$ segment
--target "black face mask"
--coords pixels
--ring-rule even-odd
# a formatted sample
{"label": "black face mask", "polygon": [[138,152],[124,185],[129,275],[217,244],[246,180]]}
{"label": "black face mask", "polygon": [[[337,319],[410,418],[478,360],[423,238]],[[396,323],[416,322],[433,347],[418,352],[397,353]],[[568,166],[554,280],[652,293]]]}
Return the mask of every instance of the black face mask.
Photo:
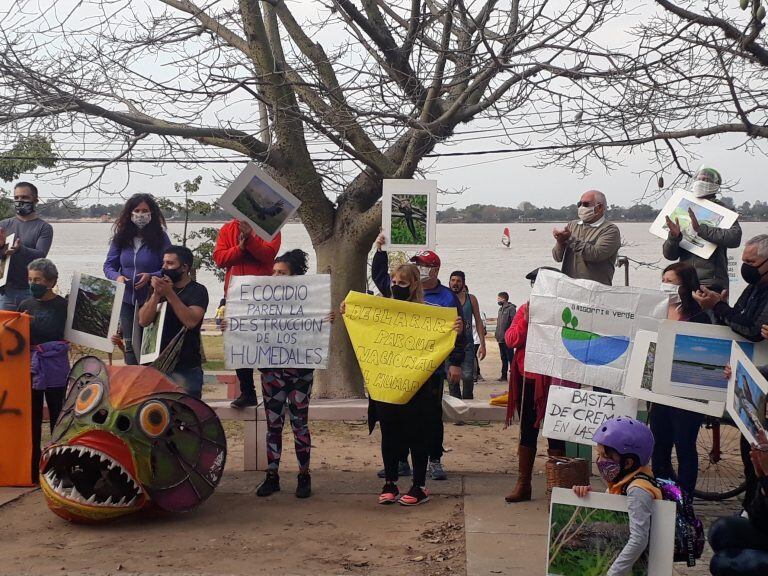
{"label": "black face mask", "polygon": [[14,205],[16,213],[21,216],[25,216],[29,215],[34,212],[35,207],[33,202],[25,201],[14,201]]}
{"label": "black face mask", "polygon": [[762,273],[758,270],[768,261],[766,258],[760,265],[756,266],[751,265],[744,262],[741,267],[741,274],[743,279],[749,284],[757,284],[767,272]]}
{"label": "black face mask", "polygon": [[182,277],[183,273],[182,269],[178,268],[172,269],[167,269],[163,268],[162,271],[163,275],[167,276],[170,280],[174,283],[178,282]]}
{"label": "black face mask", "polygon": [[503,301],[497,301],[498,306],[500,306],[500,307],[504,305],[506,303]]}
{"label": "black face mask", "polygon": [[399,300],[405,301],[409,299],[411,294],[410,286],[400,286],[394,283],[391,288],[392,295],[394,299]]}

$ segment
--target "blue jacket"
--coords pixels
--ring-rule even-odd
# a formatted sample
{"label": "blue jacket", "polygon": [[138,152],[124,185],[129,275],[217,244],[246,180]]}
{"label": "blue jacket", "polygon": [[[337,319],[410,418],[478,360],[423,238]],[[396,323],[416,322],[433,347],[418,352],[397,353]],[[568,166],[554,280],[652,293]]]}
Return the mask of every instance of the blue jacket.
{"label": "blue jacket", "polygon": [[103,269],[106,279],[115,280],[121,275],[128,278],[125,287],[123,302],[130,304],[143,304],[149,296],[149,285],[134,293],[133,285],[140,273],[147,273],[160,277],[162,268],[163,251],[172,244],[167,234],[163,231],[163,241],[161,250],[153,251],[145,244],[141,245],[137,252],[132,245],[120,248],[112,241]]}
{"label": "blue jacket", "polygon": [[[379,292],[386,297],[391,297],[391,281],[388,269],[388,256],[386,251],[376,251],[373,258],[371,268],[371,276]],[[444,307],[456,307],[457,316],[462,316],[461,305],[455,293],[438,281],[438,285],[431,289],[424,289],[424,299],[426,304]],[[461,366],[464,359],[464,350],[465,338],[463,332],[457,335],[454,348],[448,359],[448,363],[453,366]]]}

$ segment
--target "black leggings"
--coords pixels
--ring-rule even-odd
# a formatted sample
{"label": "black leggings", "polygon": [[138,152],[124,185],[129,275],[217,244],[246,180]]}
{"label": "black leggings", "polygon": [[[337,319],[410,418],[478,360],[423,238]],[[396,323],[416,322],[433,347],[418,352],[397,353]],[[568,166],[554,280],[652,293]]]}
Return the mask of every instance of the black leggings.
{"label": "black leggings", "polygon": [[710,545],[715,553],[710,563],[710,571],[713,576],[765,576],[768,572],[768,535],[757,530],[748,519],[738,516],[721,518],[710,528],[709,539]]}
{"label": "black leggings", "polygon": [[[398,463],[410,450],[412,461],[413,483],[418,486],[425,486],[428,457],[427,453],[431,433],[434,387],[434,374],[420,389],[407,404],[398,405],[381,402],[376,402],[377,414],[381,429],[381,449],[387,481],[398,481]],[[442,385],[442,377],[438,380]]]}
{"label": "black leggings", "polygon": [[63,406],[66,394],[66,387],[59,387],[42,390],[32,390],[32,423],[33,427],[32,432],[33,449],[32,464],[32,478],[37,479],[39,473],[38,468],[41,455],[41,449],[40,447],[42,434],[43,412],[43,399],[48,406],[50,430],[53,432],[54,427]]}
{"label": "black leggings", "polygon": [[[539,431],[535,426],[536,420],[536,414],[534,401],[535,389],[535,381],[532,379],[525,379],[522,402],[520,421],[520,445],[530,448],[536,448]],[[548,439],[548,446],[550,450],[565,450],[565,441],[554,439]]]}

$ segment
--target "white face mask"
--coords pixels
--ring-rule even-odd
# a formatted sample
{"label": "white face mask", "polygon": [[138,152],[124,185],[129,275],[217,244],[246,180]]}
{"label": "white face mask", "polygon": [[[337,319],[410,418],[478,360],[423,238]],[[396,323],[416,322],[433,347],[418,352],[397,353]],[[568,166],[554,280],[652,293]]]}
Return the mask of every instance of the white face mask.
{"label": "white face mask", "polygon": [[151,213],[139,212],[132,212],[131,216],[131,220],[137,228],[141,229],[147,225],[151,220]]}
{"label": "white face mask", "polygon": [[595,213],[595,206],[589,207],[585,207],[583,206],[578,208],[578,215],[579,219],[586,223],[590,222],[594,219]]}
{"label": "white face mask", "polygon": [[676,304],[680,303],[681,300],[679,294],[679,290],[680,286],[670,283],[662,282],[660,286],[660,290],[668,295],[671,303]]}
{"label": "white face mask", "polygon": [[427,281],[430,279],[430,273],[432,269],[431,267],[422,266],[418,266],[419,271],[420,275],[420,279],[422,282]]}
{"label": "white face mask", "polygon": [[692,190],[694,195],[699,198],[710,196],[717,194],[719,191],[720,186],[717,184],[701,180],[697,180],[693,182]]}

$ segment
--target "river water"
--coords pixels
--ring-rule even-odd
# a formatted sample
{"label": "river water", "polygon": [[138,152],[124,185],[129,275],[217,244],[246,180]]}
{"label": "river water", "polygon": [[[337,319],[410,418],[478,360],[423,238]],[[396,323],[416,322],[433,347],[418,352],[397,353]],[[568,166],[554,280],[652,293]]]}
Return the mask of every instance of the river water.
{"label": "river water", "polygon": [[[469,290],[478,297],[482,311],[492,318],[497,314],[496,296],[499,291],[508,291],[512,302],[519,304],[527,299],[531,288],[523,276],[540,265],[554,265],[551,255],[553,240],[551,232],[554,224],[550,223],[509,224],[512,241],[510,249],[505,247],[500,242],[504,224],[438,224],[436,251],[442,259],[441,279],[446,285],[451,270],[465,271]],[[100,276],[111,233],[111,224],[99,223],[54,223],[54,244],[49,255],[59,268],[61,293],[68,293],[72,272],[77,271]],[[624,246],[620,253],[643,265],[632,263],[629,272],[630,285],[655,288],[660,284],[660,269],[667,264],[661,253],[662,240],[650,234],[648,223],[625,223],[620,225]],[[310,253],[311,263],[310,269],[314,269],[315,257],[308,235],[301,224],[288,224],[283,229],[282,250],[301,248]],[[208,289],[211,302],[207,315],[212,316],[215,304],[223,295],[223,285],[210,272],[202,271],[197,277]],[[742,224],[745,240],[757,234],[768,232],[768,223],[747,222]],[[731,288],[731,302],[743,290],[744,284],[740,279]],[[169,235],[179,234],[184,226],[180,223],[169,223]],[[614,284],[624,284],[624,269],[617,269]],[[741,249],[728,252],[739,261]],[[191,224],[189,229],[194,230],[210,224]]]}

